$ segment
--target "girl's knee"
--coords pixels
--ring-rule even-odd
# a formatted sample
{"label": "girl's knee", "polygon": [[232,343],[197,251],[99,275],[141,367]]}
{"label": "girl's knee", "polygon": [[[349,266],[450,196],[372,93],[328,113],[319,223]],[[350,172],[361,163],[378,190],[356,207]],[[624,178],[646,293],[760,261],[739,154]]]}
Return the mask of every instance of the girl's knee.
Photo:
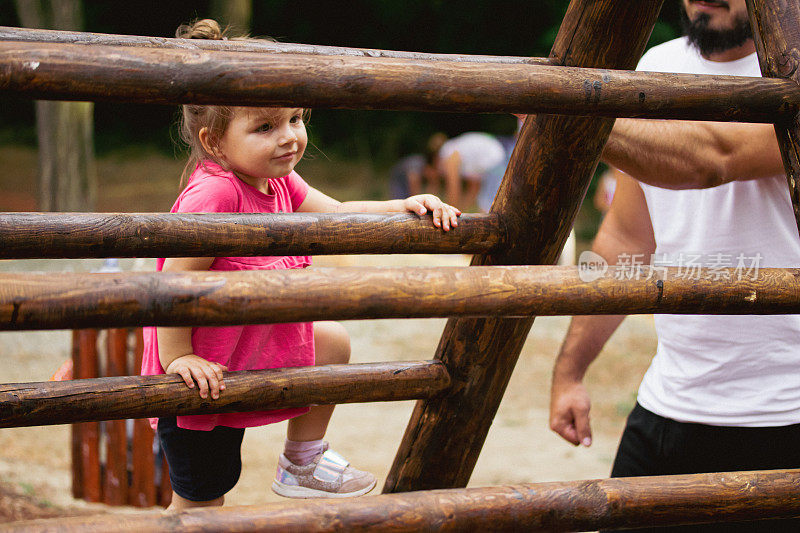
{"label": "girl's knee", "polygon": [[340,323],[331,321],[314,323],[314,336],[316,365],[331,364],[344,364],[349,362],[351,352],[349,335],[346,330]]}

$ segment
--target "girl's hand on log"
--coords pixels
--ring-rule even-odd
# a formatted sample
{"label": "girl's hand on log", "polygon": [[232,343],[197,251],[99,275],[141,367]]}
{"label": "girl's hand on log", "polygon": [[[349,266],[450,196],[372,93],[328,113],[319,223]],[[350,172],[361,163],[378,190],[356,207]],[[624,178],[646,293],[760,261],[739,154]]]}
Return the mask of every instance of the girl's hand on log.
{"label": "girl's hand on log", "polygon": [[212,399],[218,399],[220,391],[225,389],[222,372],[227,370],[227,366],[208,361],[203,358],[193,354],[189,354],[177,358],[172,361],[165,370],[166,374],[176,373],[180,375],[189,388],[194,388],[195,381],[197,383],[200,395],[203,399],[207,398],[210,392]]}
{"label": "girl's hand on log", "polygon": [[420,194],[408,198],[403,201],[404,208],[408,211],[419,215],[423,215],[429,211],[431,212],[433,219],[434,226],[438,227],[446,231],[458,225],[457,217],[461,214],[460,210],[452,206],[441,201],[437,196],[429,194]]}

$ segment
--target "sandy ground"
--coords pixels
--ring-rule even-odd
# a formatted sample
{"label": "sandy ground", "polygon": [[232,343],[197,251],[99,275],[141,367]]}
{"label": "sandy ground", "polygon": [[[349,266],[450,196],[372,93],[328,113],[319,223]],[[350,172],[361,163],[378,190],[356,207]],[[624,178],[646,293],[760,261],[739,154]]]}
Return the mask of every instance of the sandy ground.
{"label": "sandy ground", "polygon": [[[569,321],[564,317],[537,318],[486,442],[471,481],[470,486],[607,477],[625,415],[632,405],[635,389],[655,346],[651,316],[629,317],[587,377],[593,396],[594,443],[589,449],[572,447],[547,429],[550,368]],[[0,479],[36,502],[71,510],[103,508],[73,500],[70,496],[69,426],[4,429],[0,433]],[[338,451],[350,459],[355,466],[375,472],[381,488],[414,405],[410,402],[339,405],[326,437]],[[429,359],[434,354],[445,319],[413,319],[409,320],[376,320],[344,322],[352,338],[353,362]],[[66,331],[45,332],[0,332],[0,383],[46,380],[69,355],[70,332]],[[285,423],[247,430],[243,448],[244,466],[241,480],[227,498],[228,504],[250,504],[281,500],[268,489],[285,435]],[[316,265],[467,265],[467,256],[364,256],[318,258]],[[0,261],[0,271],[33,270],[51,271],[88,270],[98,267],[99,261],[62,261]],[[122,261],[124,269],[149,269],[149,262]]]}

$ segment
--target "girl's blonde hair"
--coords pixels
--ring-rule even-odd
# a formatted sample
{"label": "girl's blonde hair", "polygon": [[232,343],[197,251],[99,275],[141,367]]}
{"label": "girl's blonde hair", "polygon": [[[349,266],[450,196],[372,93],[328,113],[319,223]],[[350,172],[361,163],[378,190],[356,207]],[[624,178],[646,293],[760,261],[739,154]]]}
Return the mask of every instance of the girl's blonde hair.
{"label": "girl's blonde hair", "polygon": [[[209,133],[208,137],[212,150],[220,140],[233,116],[234,106],[189,104],[182,106],[179,135],[181,141],[186,144],[189,150],[189,157],[181,176],[180,187],[184,187],[188,177],[202,160],[210,159],[225,168],[225,162],[220,159],[216,153],[211,153],[200,143],[199,132],[206,127]],[[228,28],[222,29],[217,21],[210,19],[201,19],[189,24],[182,24],[176,31],[176,38],[220,40],[246,40],[250,38],[244,35],[232,37],[227,36]]]}
{"label": "girl's blonde hair", "polygon": [[[234,115],[235,106],[217,105],[205,105],[189,104],[182,106],[182,113],[180,121],[179,138],[189,148],[189,157],[181,176],[180,187],[185,187],[188,178],[197,166],[204,160],[210,160],[220,165],[223,169],[228,169],[228,165],[219,155],[218,145]],[[217,21],[210,19],[201,19],[188,24],[180,25],[176,31],[176,37],[191,39],[226,40],[260,40],[275,41],[267,37],[252,38],[246,35],[234,36],[228,36],[229,28],[222,29]],[[208,132],[208,140],[210,151],[206,149],[200,141],[199,133],[205,127]],[[270,111],[265,108],[251,108],[257,113],[262,113],[269,117]],[[303,109],[303,120],[307,121],[310,113],[310,109]]]}

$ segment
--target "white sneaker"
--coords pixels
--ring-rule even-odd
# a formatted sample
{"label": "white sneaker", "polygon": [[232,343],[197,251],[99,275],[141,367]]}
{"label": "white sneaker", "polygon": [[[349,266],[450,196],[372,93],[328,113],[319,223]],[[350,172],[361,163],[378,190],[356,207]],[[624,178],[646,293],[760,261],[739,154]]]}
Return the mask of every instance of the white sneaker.
{"label": "white sneaker", "polygon": [[272,484],[272,490],[282,496],[292,498],[341,498],[361,496],[371,491],[376,486],[376,477],[370,473],[358,470],[350,466],[348,461],[334,451],[330,449],[326,441],[323,446],[323,453],[318,454],[311,463],[304,465],[296,465],[286,458],[284,454],[280,455],[276,476]]}

